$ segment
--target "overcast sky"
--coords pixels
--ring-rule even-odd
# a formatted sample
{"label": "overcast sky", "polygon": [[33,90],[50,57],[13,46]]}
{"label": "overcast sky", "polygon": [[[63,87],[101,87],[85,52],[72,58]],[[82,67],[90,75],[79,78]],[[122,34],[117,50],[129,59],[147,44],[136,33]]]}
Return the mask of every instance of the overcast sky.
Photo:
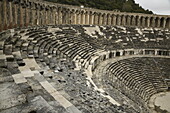
{"label": "overcast sky", "polygon": [[137,3],[145,9],[149,9],[149,10],[153,11],[153,13],[157,14],[166,15],[170,15],[170,0],[135,0],[136,4]]}

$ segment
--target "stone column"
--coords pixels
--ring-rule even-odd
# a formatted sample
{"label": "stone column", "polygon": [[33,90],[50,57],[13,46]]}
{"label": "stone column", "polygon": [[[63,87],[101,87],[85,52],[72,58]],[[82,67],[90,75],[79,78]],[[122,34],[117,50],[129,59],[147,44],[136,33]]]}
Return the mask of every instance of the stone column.
{"label": "stone column", "polygon": [[49,7],[48,14],[48,24],[51,25],[52,23],[52,11],[51,7]]}
{"label": "stone column", "polygon": [[48,25],[48,21],[49,23],[48,18],[49,20],[48,14],[48,10],[49,10],[46,6],[45,11],[45,25]]}
{"label": "stone column", "polygon": [[15,28],[16,27],[18,26],[18,4],[14,4],[14,24],[13,22]]}
{"label": "stone column", "polygon": [[117,25],[121,25],[121,15],[118,15],[117,18]]}
{"label": "stone column", "polygon": [[98,25],[98,14],[96,12],[94,15],[94,24],[97,25]]}
{"label": "stone column", "polygon": [[170,28],[170,18],[167,18],[166,21],[166,25],[165,26],[166,28]]}
{"label": "stone column", "polygon": [[85,24],[85,16],[84,12],[81,12],[81,24]]}
{"label": "stone column", "polygon": [[36,10],[36,25],[40,25],[40,7],[41,6],[37,5]]}
{"label": "stone column", "polygon": [[127,19],[127,25],[130,26],[131,24],[131,18],[128,14]]}
{"label": "stone column", "polygon": [[3,29],[6,30],[7,28],[7,8],[6,10],[7,6],[7,0],[3,0],[3,12],[2,12],[4,17],[3,20]]}
{"label": "stone column", "polygon": [[61,14],[62,14],[62,18],[60,16],[60,19],[62,19],[62,22],[61,24],[65,24],[65,11],[66,10],[62,9]]}
{"label": "stone column", "polygon": [[41,25],[45,25],[45,8],[46,7],[42,6],[41,15]]}
{"label": "stone column", "polygon": [[72,14],[73,16],[73,24],[76,24],[77,22],[77,15],[75,11],[74,10]]}
{"label": "stone column", "polygon": [[47,25],[50,25],[51,23],[51,7],[49,6],[47,10]]}
{"label": "stone column", "polygon": [[[2,13],[1,13],[0,14],[0,32],[3,30],[2,25],[3,27],[2,17]],[[1,6],[0,11],[0,12],[2,12],[2,1],[0,1],[0,8]]]}
{"label": "stone column", "polygon": [[44,7],[44,11],[43,15],[44,23],[43,25],[47,25],[47,20],[48,22],[47,18],[48,20],[47,15],[47,9],[48,8]]}
{"label": "stone column", "polygon": [[147,22],[147,26],[145,27],[150,27],[150,17],[147,17],[146,22]]}
{"label": "stone column", "polygon": [[31,12],[30,19],[30,25],[33,26],[35,25],[35,13],[34,4],[31,4],[30,9],[30,14]]}
{"label": "stone column", "polygon": [[157,20],[156,27],[160,28],[160,24],[161,22],[159,17],[157,17],[156,20]]}
{"label": "stone column", "polygon": [[51,6],[48,13],[49,13],[49,24],[52,25],[53,25],[53,18],[54,20],[53,15],[53,8]]}
{"label": "stone column", "polygon": [[140,27],[141,23],[141,17],[139,15],[137,18],[137,26]]}
{"label": "stone column", "polygon": [[122,18],[122,25],[125,26],[126,24],[126,15],[123,15]]}
{"label": "stone column", "polygon": [[100,12],[99,17],[99,25],[102,25],[103,21],[102,14]]}
{"label": "stone column", "polygon": [[170,29],[170,17],[169,20],[169,24],[168,28]]}
{"label": "stone column", "polygon": [[108,19],[107,22],[108,25],[111,25],[111,15],[109,14],[107,18]]}
{"label": "stone column", "polygon": [[155,18],[154,16],[151,22],[151,27],[155,27]]}
{"label": "stone column", "polygon": [[135,22],[136,18],[135,16],[132,16],[132,24],[131,22],[132,26],[135,26],[136,24],[136,20]]}
{"label": "stone column", "polygon": [[53,7],[53,24],[56,25],[56,13],[57,11],[55,7]]}
{"label": "stone column", "polygon": [[107,18],[106,14],[103,14],[103,25],[106,25],[107,23],[107,19],[106,16]]}
{"label": "stone column", "polygon": [[59,24],[62,24],[62,8],[59,8],[58,11],[58,20]]}
{"label": "stone column", "polygon": [[58,12],[56,6],[54,9],[55,21],[55,25],[59,24],[58,23]]}
{"label": "stone column", "polygon": [[53,6],[52,8],[52,13],[51,11],[52,17],[52,24],[55,25],[56,16],[55,15],[55,10]]}
{"label": "stone column", "polygon": [[13,28],[13,22],[12,9],[12,2],[9,2],[9,28]]}
{"label": "stone column", "polygon": [[71,24],[72,21],[71,16],[71,11],[69,11],[68,20],[68,24]]}
{"label": "stone column", "polygon": [[94,24],[94,14],[92,14],[91,17],[91,24]]}
{"label": "stone column", "polygon": [[70,11],[70,24],[74,24],[74,15],[73,11]]}
{"label": "stone column", "polygon": [[76,18],[77,16],[77,21],[76,19],[77,23],[75,24],[80,24],[81,20],[81,15],[79,11],[78,10],[77,14]]}
{"label": "stone column", "polygon": [[22,4],[23,16],[23,26],[26,26],[26,4]]}
{"label": "stone column", "polygon": [[20,27],[23,27],[23,9],[21,5],[21,3],[19,7],[20,13],[19,17],[20,21]]}
{"label": "stone column", "polygon": [[113,15],[112,18],[112,24],[113,26],[116,25],[116,15]]}
{"label": "stone column", "polygon": [[89,15],[89,23],[90,25],[93,24],[93,20],[94,16],[92,13],[92,11]]}
{"label": "stone column", "polygon": [[158,50],[156,48],[155,50],[155,56],[159,55],[158,54]]}
{"label": "stone column", "polygon": [[89,23],[89,13],[87,11],[85,14],[85,24],[88,25]]}
{"label": "stone column", "polygon": [[67,19],[68,13],[65,8],[64,10],[63,8],[63,17],[62,15],[63,20],[63,24],[66,24],[67,23]]}
{"label": "stone column", "polygon": [[25,10],[25,26],[27,27],[29,24],[30,11],[29,7],[26,7]]}
{"label": "stone column", "polygon": [[142,17],[142,24],[141,22],[142,27],[145,27],[145,17]]}

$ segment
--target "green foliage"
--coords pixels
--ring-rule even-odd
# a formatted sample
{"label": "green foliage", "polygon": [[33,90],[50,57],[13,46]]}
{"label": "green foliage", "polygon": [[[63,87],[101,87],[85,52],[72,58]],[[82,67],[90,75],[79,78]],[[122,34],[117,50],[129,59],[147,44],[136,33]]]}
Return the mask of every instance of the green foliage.
{"label": "green foliage", "polygon": [[63,4],[74,5],[79,5],[77,6],[84,5],[85,7],[89,7],[105,10],[114,10],[116,9],[123,12],[127,12],[142,13],[152,14],[152,11],[147,10],[143,9],[140,5],[139,7],[139,4],[136,4],[134,0],[127,0],[129,1],[123,0],[46,0],[46,1],[59,3]]}

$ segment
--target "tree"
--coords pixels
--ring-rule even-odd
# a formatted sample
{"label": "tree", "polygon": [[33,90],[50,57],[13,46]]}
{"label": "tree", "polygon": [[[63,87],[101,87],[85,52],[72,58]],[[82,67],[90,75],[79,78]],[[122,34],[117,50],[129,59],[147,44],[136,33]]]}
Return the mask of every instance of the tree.
{"label": "tree", "polygon": [[125,12],[143,13],[153,14],[152,13],[152,12],[148,10],[146,10],[139,6],[139,4],[136,4],[134,0],[127,0],[129,1],[125,0],[44,0],[46,1],[59,3],[63,4],[74,5],[79,5],[77,6],[84,5],[85,7],[89,7],[105,10],[110,10],[112,11],[116,9],[117,10],[119,10]]}

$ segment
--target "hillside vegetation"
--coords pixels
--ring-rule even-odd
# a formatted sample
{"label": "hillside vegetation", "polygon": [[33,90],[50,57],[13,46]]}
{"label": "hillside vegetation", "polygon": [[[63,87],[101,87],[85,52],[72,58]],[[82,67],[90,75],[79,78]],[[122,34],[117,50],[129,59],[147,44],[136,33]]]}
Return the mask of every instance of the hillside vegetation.
{"label": "hillside vegetation", "polygon": [[134,0],[44,0],[46,1],[59,3],[63,4],[74,5],[79,6],[83,5],[84,7],[88,7],[100,9],[105,10],[118,10],[122,12],[127,12],[142,13],[152,14],[152,11],[147,10],[143,9],[140,5],[139,7],[139,4],[136,4]]}

